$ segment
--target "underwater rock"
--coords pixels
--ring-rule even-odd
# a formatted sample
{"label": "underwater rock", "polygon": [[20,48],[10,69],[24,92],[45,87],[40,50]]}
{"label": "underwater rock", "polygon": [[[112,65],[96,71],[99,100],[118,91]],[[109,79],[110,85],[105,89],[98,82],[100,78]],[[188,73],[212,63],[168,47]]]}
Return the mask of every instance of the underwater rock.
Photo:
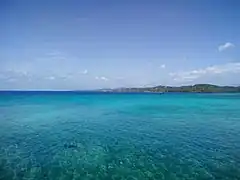
{"label": "underwater rock", "polygon": [[64,148],[77,148],[77,146],[73,144],[64,144]]}
{"label": "underwater rock", "polygon": [[79,143],[65,143],[64,146],[64,148],[71,148],[75,149],[76,148],[80,148],[81,146],[81,144]]}

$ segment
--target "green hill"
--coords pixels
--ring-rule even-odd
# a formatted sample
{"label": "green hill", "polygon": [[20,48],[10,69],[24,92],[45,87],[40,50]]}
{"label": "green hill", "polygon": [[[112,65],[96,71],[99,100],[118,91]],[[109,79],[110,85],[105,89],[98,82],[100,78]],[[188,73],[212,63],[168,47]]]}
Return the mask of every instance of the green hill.
{"label": "green hill", "polygon": [[240,87],[230,86],[220,86],[209,84],[195,84],[197,85],[181,86],[176,87],[174,86],[157,86],[153,87],[135,88],[124,88],[112,89],[109,91],[116,92],[189,92],[208,93],[235,93],[240,92]]}

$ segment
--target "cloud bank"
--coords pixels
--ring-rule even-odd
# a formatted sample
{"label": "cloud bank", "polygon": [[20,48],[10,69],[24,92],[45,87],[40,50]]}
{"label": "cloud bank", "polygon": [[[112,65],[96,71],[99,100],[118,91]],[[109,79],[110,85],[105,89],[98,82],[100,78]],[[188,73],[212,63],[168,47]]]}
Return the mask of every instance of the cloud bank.
{"label": "cloud bank", "polygon": [[219,65],[210,66],[205,68],[192,70],[190,71],[184,71],[173,73],[169,73],[170,76],[173,77],[173,80],[183,82],[193,81],[194,80],[200,78],[204,76],[208,76],[215,75],[233,73],[240,73],[240,62],[235,62],[237,63],[230,63]]}

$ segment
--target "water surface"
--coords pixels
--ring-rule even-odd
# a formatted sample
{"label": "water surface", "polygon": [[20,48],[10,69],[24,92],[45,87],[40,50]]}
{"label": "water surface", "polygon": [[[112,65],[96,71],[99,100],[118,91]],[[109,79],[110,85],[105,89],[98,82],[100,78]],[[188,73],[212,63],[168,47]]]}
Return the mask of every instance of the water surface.
{"label": "water surface", "polygon": [[117,180],[126,179],[131,180],[160,179],[169,180],[209,180],[213,179],[240,180],[240,94],[200,94],[182,93],[176,94],[172,93],[166,94],[130,94],[75,92],[0,92],[0,180],[9,180],[13,179],[20,180],[30,179],[43,180],[108,180],[112,179]]}

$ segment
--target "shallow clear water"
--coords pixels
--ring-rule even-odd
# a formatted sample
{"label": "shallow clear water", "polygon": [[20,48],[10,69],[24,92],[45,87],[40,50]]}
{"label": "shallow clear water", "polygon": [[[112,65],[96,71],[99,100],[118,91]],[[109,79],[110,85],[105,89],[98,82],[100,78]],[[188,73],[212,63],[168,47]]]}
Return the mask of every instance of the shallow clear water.
{"label": "shallow clear water", "polygon": [[208,180],[213,179],[240,180],[240,94],[137,94],[133,94],[58,92],[0,92],[0,180],[23,179],[80,180],[105,180],[112,179],[117,180],[126,179],[130,180],[153,179],[159,180],[200,179]]}

